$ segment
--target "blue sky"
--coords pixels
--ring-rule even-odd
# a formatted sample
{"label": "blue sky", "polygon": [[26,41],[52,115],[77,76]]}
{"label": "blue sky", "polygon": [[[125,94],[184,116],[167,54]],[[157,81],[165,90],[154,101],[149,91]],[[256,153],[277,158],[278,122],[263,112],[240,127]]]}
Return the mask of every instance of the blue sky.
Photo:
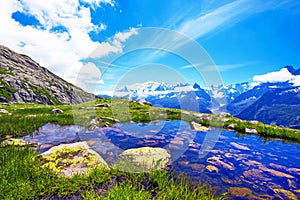
{"label": "blue sky", "polygon": [[[166,0],[162,1],[154,0],[150,1],[130,0],[53,0],[41,3],[37,0],[1,0],[0,5],[1,28],[0,33],[0,43],[9,47],[19,52],[27,54],[55,73],[72,82],[89,80],[91,84],[102,84],[101,88],[112,89],[122,77],[139,65],[143,66],[143,71],[135,70],[136,76],[143,76],[145,81],[151,79],[150,73],[156,74],[155,78],[162,80],[168,76],[168,70],[162,70],[161,74],[154,70],[150,71],[152,62],[155,70],[157,65],[162,65],[181,76],[189,83],[198,82],[204,84],[200,77],[193,68],[186,67],[189,63],[167,52],[161,54],[156,50],[141,50],[126,55],[122,54],[130,39],[138,36],[140,29],[148,27],[166,28],[180,33],[198,42],[204,49],[214,62],[224,84],[252,81],[253,76],[280,70],[284,66],[291,65],[299,69],[300,63],[300,2],[295,0],[284,1],[276,0],[266,2],[258,0],[204,0],[200,1]],[[113,53],[122,55],[107,71],[96,71],[101,67],[94,63],[82,64],[98,46],[104,58]],[[146,61],[144,57],[152,54],[157,56]],[[84,76],[78,77],[78,71],[85,71]],[[88,75],[88,66],[94,73]],[[168,82],[177,82],[174,78]],[[128,82],[134,82],[134,78]]]}

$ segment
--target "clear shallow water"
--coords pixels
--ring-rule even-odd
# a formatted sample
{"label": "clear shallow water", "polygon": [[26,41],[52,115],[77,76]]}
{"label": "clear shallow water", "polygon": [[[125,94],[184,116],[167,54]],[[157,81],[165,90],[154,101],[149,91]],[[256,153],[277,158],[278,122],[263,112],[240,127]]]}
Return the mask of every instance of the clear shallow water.
{"label": "clear shallow water", "polygon": [[[161,147],[169,150],[172,156],[172,165],[177,173],[182,172],[189,174],[194,181],[207,183],[211,184],[214,190],[219,194],[228,191],[228,189],[234,187],[251,189],[253,195],[266,199],[271,196],[275,199],[287,199],[280,189],[292,192],[300,200],[300,149],[299,145],[290,143],[284,143],[280,140],[266,141],[255,135],[239,136],[236,132],[224,130],[212,130],[208,132],[198,132],[191,130],[189,123],[177,120],[173,121],[165,121],[153,122],[145,124],[137,123],[120,124],[116,127],[98,129],[93,132],[89,132],[85,129],[77,126],[62,126],[47,124],[39,129],[39,133],[26,136],[25,139],[32,142],[38,142],[40,151],[44,151],[54,146],[63,143],[69,143],[79,141],[85,141],[104,158],[107,162],[111,164],[115,162],[121,152],[127,149],[147,146],[152,147]],[[213,169],[212,173],[207,169]]]}

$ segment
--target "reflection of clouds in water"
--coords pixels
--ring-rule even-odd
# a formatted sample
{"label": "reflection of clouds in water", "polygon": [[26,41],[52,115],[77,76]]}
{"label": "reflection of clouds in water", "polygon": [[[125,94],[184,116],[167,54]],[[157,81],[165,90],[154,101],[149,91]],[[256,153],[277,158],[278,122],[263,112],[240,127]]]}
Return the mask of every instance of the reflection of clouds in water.
{"label": "reflection of clouds in water", "polygon": [[40,148],[41,152],[42,152],[54,146],[64,143],[71,143],[75,142],[80,141],[79,135],[78,133],[80,130],[82,128],[76,125],[66,126],[62,126],[48,123],[40,128],[39,129],[36,133],[23,137],[24,140],[38,144],[38,148]]}
{"label": "reflection of clouds in water", "polygon": [[134,137],[140,138],[149,137],[153,136],[159,133],[163,130],[165,122],[163,121],[159,121],[159,122],[141,123],[133,123],[119,124],[117,125],[119,129],[123,131],[125,134],[130,135]]}
{"label": "reflection of clouds in water", "polygon": [[[236,132],[223,130],[219,141],[212,150],[203,146],[215,141],[214,130],[207,132],[196,132],[191,130],[188,123],[174,120],[176,121],[170,121],[144,124],[140,123],[132,123],[126,124],[127,130],[126,132],[116,127],[96,129],[94,132],[83,132],[79,126],[63,126],[47,124],[39,129],[39,133],[23,137],[25,140],[42,144],[48,148],[63,143],[71,143],[78,139],[78,134],[80,134],[80,139],[85,141],[106,160],[110,165],[117,161],[120,154],[127,148],[147,146],[160,147],[167,149],[171,153],[172,164],[177,171],[175,172],[184,172],[191,175],[191,178],[196,181],[204,181],[220,188],[220,193],[227,191],[232,184],[239,184],[240,187],[245,187],[251,189],[254,195],[265,194],[268,190],[270,195],[274,195],[274,191],[270,190],[270,186],[275,186],[286,190],[293,191],[293,184],[296,188],[300,188],[300,176],[298,163],[300,163],[300,150],[298,144],[283,143],[279,140],[271,141],[266,141],[255,135],[238,136]],[[218,170],[217,174],[215,171],[211,172],[205,168],[209,165],[214,165]],[[140,137],[146,132],[150,132],[148,137]],[[162,126],[164,127],[158,133],[157,130]],[[130,130],[136,131],[132,134]],[[53,146],[46,146],[50,143]],[[267,178],[268,183],[264,182]],[[135,129],[139,127],[138,131]]]}

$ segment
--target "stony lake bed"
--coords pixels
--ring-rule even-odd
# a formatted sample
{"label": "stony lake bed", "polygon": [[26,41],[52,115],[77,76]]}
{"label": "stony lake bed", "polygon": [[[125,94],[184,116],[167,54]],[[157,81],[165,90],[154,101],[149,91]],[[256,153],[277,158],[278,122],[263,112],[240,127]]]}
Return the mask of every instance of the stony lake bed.
{"label": "stony lake bed", "polygon": [[98,128],[92,131],[82,127],[74,125],[64,126],[49,124],[44,125],[35,133],[21,138],[27,141],[37,143],[39,151],[43,152],[54,146],[65,143],[71,143],[81,141],[86,141],[91,148],[102,156],[109,165],[113,164],[118,161],[118,156],[124,151],[128,149],[143,147],[158,147],[166,149],[171,155],[171,161],[170,166],[176,174],[183,172],[189,176],[191,180],[197,183],[207,183],[211,185],[214,192],[219,195],[227,191],[229,199],[300,199],[300,148],[299,144],[287,142],[278,139],[274,140],[266,140],[254,134],[248,135],[242,135],[234,131],[213,128],[206,132],[192,130],[189,123],[181,120],[169,120],[167,121],[159,121],[144,123],[133,122],[116,124],[112,127]]}

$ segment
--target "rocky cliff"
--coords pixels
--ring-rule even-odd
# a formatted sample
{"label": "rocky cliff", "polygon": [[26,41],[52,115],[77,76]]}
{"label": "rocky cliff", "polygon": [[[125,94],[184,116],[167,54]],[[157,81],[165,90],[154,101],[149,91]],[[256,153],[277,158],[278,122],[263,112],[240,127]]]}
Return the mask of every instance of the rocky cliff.
{"label": "rocky cliff", "polygon": [[29,57],[28,56],[19,54],[0,44],[0,102],[29,102],[43,104],[72,104],[81,103],[91,99],[95,96],[88,93],[66,81],[59,77],[40,65]]}

